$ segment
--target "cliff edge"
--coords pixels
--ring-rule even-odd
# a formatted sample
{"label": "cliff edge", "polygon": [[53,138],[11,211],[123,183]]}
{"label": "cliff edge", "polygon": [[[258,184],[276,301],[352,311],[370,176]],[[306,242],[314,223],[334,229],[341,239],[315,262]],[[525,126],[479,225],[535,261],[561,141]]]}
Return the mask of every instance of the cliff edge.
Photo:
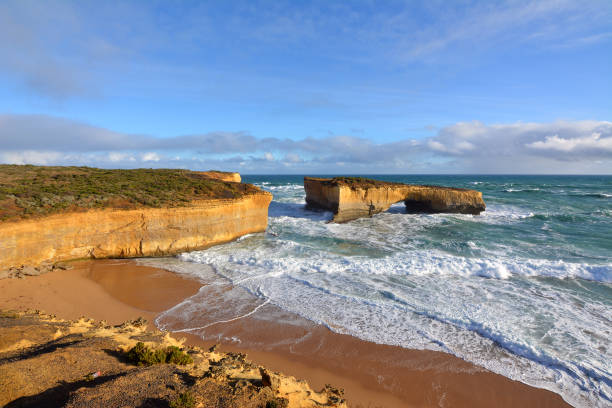
{"label": "cliff edge", "polygon": [[482,198],[482,193],[474,190],[437,186],[415,185],[387,182],[363,178],[351,177],[319,178],[304,177],[304,184],[307,206],[330,210],[335,214],[332,221],[340,223],[363,217],[367,217],[386,210],[394,203],[404,201],[408,212],[479,214],[487,208]]}
{"label": "cliff edge", "polygon": [[0,271],[82,258],[119,258],[168,255],[205,248],[212,245],[230,241],[246,234],[263,231],[267,228],[268,207],[273,195],[251,185],[214,179],[200,173],[183,170],[109,170],[69,167],[0,166]]}

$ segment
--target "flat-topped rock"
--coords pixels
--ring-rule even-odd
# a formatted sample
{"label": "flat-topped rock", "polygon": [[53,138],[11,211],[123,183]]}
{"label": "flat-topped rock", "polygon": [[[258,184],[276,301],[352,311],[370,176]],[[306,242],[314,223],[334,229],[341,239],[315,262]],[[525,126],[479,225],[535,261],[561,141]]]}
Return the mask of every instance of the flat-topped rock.
{"label": "flat-topped rock", "polygon": [[[0,165],[0,276],[20,276],[41,272],[40,265],[85,258],[125,258],[151,256],[164,256],[195,250],[230,241],[247,234],[265,231],[268,220],[268,207],[272,199],[271,194],[252,185],[235,182],[241,178],[238,173],[209,174],[179,169],[156,169],[114,170],[79,167],[57,167]],[[233,181],[221,181],[219,177],[231,177]]]}
{"label": "flat-topped rock", "polygon": [[306,202],[309,207],[326,209],[333,211],[334,216],[332,221],[340,223],[363,217],[368,217],[380,212],[385,211],[394,203],[404,201],[408,212],[478,214],[486,209],[481,192],[474,190],[439,186],[415,185],[387,182],[363,178],[348,177],[322,178],[304,177],[304,186],[306,193]]}

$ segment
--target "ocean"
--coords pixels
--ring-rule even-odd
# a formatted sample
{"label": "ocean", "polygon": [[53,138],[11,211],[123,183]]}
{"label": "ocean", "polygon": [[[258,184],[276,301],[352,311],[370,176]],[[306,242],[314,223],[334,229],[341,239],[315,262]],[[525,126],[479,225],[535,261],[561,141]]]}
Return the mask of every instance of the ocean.
{"label": "ocean", "polygon": [[214,317],[218,322],[235,320],[253,313],[264,304],[271,304],[339,332],[377,343],[447,352],[510,378],[558,393],[574,406],[612,406],[612,176],[524,176],[440,175],[364,176],[388,181],[469,188],[481,190],[488,209],[479,216],[450,214],[405,214],[403,202],[392,206],[388,212],[342,224],[328,223],[330,212],[306,210],[302,176],[244,176],[242,181],[259,186],[275,195],[269,209],[268,232],[249,235],[231,243],[180,255],[172,267],[176,271],[197,276],[209,283],[231,284],[236,290],[216,293],[224,301],[211,306],[209,293],[180,304],[158,317],[158,327],[203,333],[212,324],[197,325],[199,313]]}

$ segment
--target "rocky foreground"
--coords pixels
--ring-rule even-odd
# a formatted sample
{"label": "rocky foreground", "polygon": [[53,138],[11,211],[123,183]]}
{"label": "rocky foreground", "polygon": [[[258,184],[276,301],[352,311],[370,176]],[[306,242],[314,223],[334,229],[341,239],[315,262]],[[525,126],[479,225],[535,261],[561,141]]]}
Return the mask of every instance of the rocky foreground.
{"label": "rocky foreground", "polygon": [[388,210],[391,205],[404,200],[407,212],[478,214],[486,209],[481,192],[473,190],[438,186],[414,185],[387,182],[357,177],[314,178],[310,177],[304,177],[304,184],[307,205],[310,207],[326,209],[334,212],[333,221],[339,223],[370,216]]}
{"label": "rocky foreground", "polygon": [[[306,382],[274,372],[249,362],[244,354],[220,352],[214,348],[207,351],[196,347],[186,347],[166,333],[148,330],[143,319],[116,326],[83,318],[77,321],[64,320],[39,312],[5,312],[0,312],[0,407],[170,407],[174,408],[203,407],[347,407],[341,391],[328,386],[319,392],[313,391]],[[140,353],[140,365],[134,360],[135,350],[147,350],[144,359]],[[157,358],[163,350],[172,351],[172,358]]]}

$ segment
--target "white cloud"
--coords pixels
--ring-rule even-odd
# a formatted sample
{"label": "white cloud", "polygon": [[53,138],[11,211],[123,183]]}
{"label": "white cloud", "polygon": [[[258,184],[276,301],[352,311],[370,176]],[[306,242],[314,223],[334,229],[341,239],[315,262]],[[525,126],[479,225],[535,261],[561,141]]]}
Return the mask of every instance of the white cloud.
{"label": "white cloud", "polygon": [[298,163],[302,161],[301,157],[297,154],[293,153],[289,153],[284,156],[283,161],[289,163]]}
{"label": "white cloud", "polygon": [[521,157],[527,155],[543,155],[561,160],[574,159],[582,159],[588,157],[610,156],[610,146],[612,142],[612,122],[600,121],[560,121],[549,123],[522,123],[485,125],[480,121],[460,123],[441,129],[437,136],[431,139],[427,144],[431,149],[451,155],[462,157]]}
{"label": "white cloud", "polygon": [[152,161],[154,162],[158,162],[160,161],[160,157],[157,153],[153,152],[147,152],[142,155],[142,161],[144,162],[148,162]]}
{"label": "white cloud", "polygon": [[258,138],[243,132],[216,132],[197,135],[160,138],[144,135],[128,135],[64,119],[31,115],[0,115],[0,161],[7,163],[86,165],[106,167],[168,167],[213,168],[257,172],[282,172],[284,168],[297,172],[338,172],[387,173],[391,172],[504,173],[612,173],[612,122],[600,121],[561,121],[546,123],[485,124],[478,121],[457,123],[440,129],[436,136],[419,140],[411,139],[380,143],[365,138],[345,135],[295,140],[272,138]]}
{"label": "white cloud", "polygon": [[444,153],[456,154],[460,154],[463,152],[468,152],[475,149],[475,145],[465,140],[458,141],[450,146],[447,146],[435,140],[430,140],[427,144],[432,150]]}
{"label": "white cloud", "polygon": [[529,45],[540,47],[577,47],[610,40],[609,20],[612,16],[612,9],[609,1],[595,1],[584,3],[567,0],[520,1],[484,2],[480,4],[464,5],[444,4],[445,12],[437,15],[432,24],[424,27],[418,31],[415,38],[404,45],[404,55],[410,59],[428,59],[433,56],[442,57],[454,49],[473,50],[498,46],[501,41],[506,47],[514,45],[524,46]]}
{"label": "white cloud", "polygon": [[134,161],[137,159],[131,155],[126,153],[114,152],[110,152],[108,155],[108,160],[111,162]]}
{"label": "white cloud", "polygon": [[588,151],[590,150],[595,151],[612,152],[612,137],[601,138],[601,133],[593,133],[590,135],[586,135],[581,137],[569,138],[562,138],[557,135],[547,136],[544,141],[538,141],[525,145],[528,147],[534,149],[559,151],[567,153],[574,153]]}
{"label": "white cloud", "polygon": [[59,152],[47,151],[25,150],[27,151],[11,152],[4,152],[0,151],[0,163],[21,164],[48,165],[60,162],[67,157],[66,155]]}
{"label": "white cloud", "polygon": [[452,158],[454,168],[470,172],[533,173],[612,173],[612,122],[602,121],[560,121],[548,123],[522,123],[486,125],[480,121],[458,123],[441,129],[437,135],[428,141],[427,146],[438,155]]}

